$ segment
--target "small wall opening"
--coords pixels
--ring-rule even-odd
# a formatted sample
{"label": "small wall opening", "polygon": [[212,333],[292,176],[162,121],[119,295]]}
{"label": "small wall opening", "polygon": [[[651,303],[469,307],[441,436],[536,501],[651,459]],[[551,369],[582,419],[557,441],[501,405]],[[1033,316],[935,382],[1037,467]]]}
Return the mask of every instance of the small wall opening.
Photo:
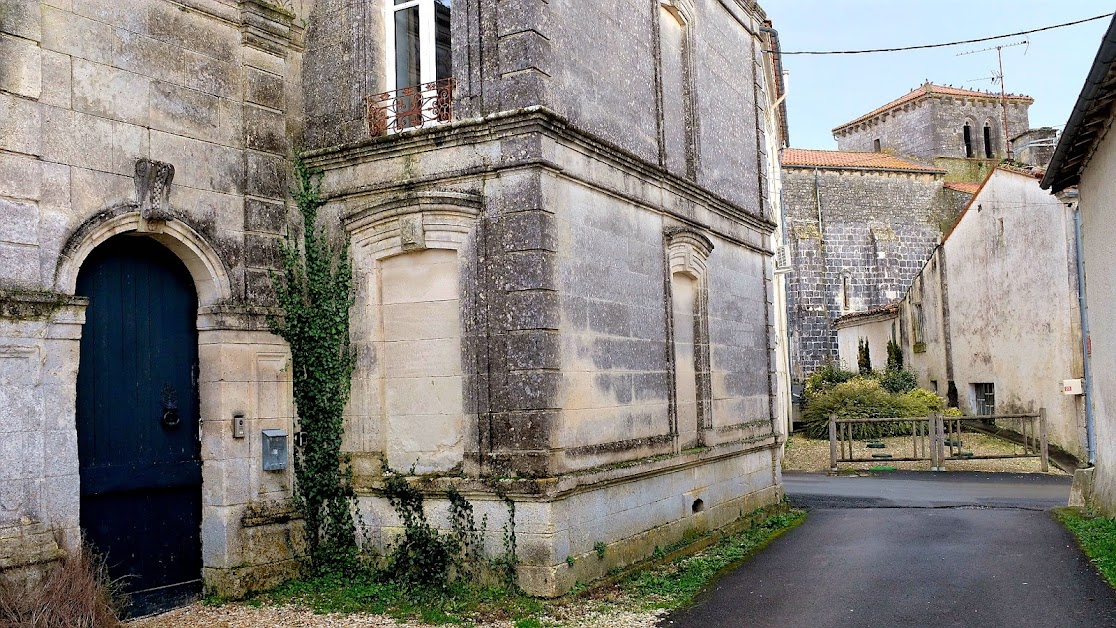
{"label": "small wall opening", "polygon": [[692,514],[696,514],[705,511],[705,505],[703,499],[696,499],[693,503],[691,508]]}

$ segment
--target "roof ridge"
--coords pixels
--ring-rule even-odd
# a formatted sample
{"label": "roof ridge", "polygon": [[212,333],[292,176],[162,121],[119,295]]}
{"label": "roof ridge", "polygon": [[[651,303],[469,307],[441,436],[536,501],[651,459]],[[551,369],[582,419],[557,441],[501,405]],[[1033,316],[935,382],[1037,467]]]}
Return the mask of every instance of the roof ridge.
{"label": "roof ridge", "polygon": [[944,173],[945,171],[931,165],[922,163],[909,157],[880,152],[827,150],[823,149],[805,149],[788,147],[779,152],[781,165],[795,167],[816,167],[858,169],[885,170],[932,173]]}
{"label": "roof ridge", "polygon": [[[885,112],[921,98],[933,95],[981,97],[990,98],[1000,98],[1001,95],[992,92],[953,87],[952,85],[938,85],[928,81],[904,95],[874,110],[851,121],[840,125],[832,129],[834,133],[877,116]],[[1034,98],[1026,95],[1012,93],[1005,96],[1009,100],[1034,102]]]}

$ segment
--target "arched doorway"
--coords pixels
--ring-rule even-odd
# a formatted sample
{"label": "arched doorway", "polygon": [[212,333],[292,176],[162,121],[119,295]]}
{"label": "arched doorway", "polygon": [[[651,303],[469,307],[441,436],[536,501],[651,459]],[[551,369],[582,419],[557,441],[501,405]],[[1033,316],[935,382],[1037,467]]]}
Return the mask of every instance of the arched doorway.
{"label": "arched doorway", "polygon": [[76,294],[90,298],[80,345],[80,364],[77,382],[77,423],[81,485],[80,524],[88,540],[106,556],[112,578],[124,578],[124,587],[131,597],[133,615],[174,605],[201,591],[201,467],[199,429],[197,291],[185,264],[161,243],[143,236],[121,235],[109,239],[88,254],[78,275]]}

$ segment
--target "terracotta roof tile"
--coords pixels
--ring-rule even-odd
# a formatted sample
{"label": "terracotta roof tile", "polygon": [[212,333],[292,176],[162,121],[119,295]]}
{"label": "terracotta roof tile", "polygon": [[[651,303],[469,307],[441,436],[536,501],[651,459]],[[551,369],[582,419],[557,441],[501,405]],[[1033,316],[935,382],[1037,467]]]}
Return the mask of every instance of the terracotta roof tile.
{"label": "terracotta roof tile", "polygon": [[865,170],[883,170],[924,173],[941,173],[945,171],[885,153],[794,149],[788,149],[781,151],[781,162],[783,166],[798,167],[820,167]]}
{"label": "terracotta roof tile", "polygon": [[982,184],[978,183],[956,182],[948,182],[944,184],[945,188],[971,195],[975,195],[979,190]]}
{"label": "terracotta roof tile", "polygon": [[874,307],[867,310],[849,313],[836,319],[833,324],[835,326],[857,320],[878,316],[893,315],[898,314],[899,310],[900,300],[896,300],[883,305]]}
{"label": "terracotta roof tile", "polygon": [[[998,94],[987,92],[935,85],[926,82],[920,87],[901,97],[873,111],[847,123],[841,125],[833,129],[834,134],[848,127],[870,119],[885,112],[916,100],[935,95],[983,98],[1000,98]],[[1032,104],[1034,99],[1026,95],[1008,94],[1007,99]]]}

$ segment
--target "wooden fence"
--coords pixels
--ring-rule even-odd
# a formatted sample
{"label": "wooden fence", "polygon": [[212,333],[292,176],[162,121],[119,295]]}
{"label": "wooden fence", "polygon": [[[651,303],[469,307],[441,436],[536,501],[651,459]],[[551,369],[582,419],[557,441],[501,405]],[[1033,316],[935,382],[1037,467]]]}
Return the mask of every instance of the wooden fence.
{"label": "wooden fence", "polygon": [[[1038,414],[948,417],[935,413],[925,417],[903,418],[840,419],[835,415],[830,415],[829,430],[831,472],[836,472],[840,462],[893,462],[930,461],[932,471],[946,471],[945,464],[950,460],[1025,458],[1040,458],[1043,473],[1049,470],[1046,412],[1043,408]],[[895,426],[897,431],[909,432],[910,448],[905,450],[911,454],[892,455],[878,454],[873,457],[857,457],[855,450],[856,441],[857,427],[868,425],[878,427]],[[966,432],[965,425],[979,422],[982,432],[996,436],[998,432],[1013,432],[1019,442],[1004,439],[1012,444],[1013,450],[1010,454],[979,455],[963,451],[962,433],[972,433],[972,429]]]}

